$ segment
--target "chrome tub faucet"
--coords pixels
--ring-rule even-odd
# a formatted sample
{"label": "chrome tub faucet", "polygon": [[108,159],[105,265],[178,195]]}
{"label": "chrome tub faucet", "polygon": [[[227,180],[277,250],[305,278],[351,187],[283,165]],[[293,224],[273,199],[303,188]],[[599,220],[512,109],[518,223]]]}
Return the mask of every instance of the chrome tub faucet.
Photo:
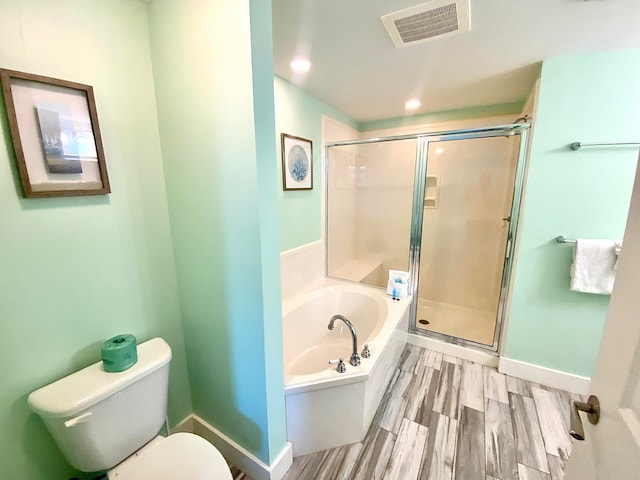
{"label": "chrome tub faucet", "polygon": [[358,353],[357,341],[357,337],[354,326],[352,324],[344,315],[337,314],[332,316],[328,325],[329,330],[334,330],[334,324],[336,320],[342,320],[346,324],[350,331],[352,338],[353,352],[350,358],[350,364],[354,366],[358,366],[361,362],[360,357]]}

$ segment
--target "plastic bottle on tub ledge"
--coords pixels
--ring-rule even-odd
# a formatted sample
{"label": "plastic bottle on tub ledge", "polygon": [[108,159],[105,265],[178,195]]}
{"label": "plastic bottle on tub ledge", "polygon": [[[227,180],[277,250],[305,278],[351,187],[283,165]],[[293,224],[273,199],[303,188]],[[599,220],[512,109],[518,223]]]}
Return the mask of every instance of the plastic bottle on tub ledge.
{"label": "plastic bottle on tub ledge", "polygon": [[393,300],[399,300],[408,296],[408,283],[409,273],[405,271],[393,270],[389,270],[389,278],[387,286],[387,294],[391,296]]}

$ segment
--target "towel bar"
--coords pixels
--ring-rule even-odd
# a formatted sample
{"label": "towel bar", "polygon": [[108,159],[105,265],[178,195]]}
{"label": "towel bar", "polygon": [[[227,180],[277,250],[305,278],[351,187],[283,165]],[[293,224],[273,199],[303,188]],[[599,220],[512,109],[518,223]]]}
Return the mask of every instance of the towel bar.
{"label": "towel bar", "polygon": [[556,237],[556,241],[559,243],[574,244],[576,244],[576,240],[574,239],[568,239],[564,236],[562,235],[560,235]]}
{"label": "towel bar", "polygon": [[640,142],[617,142],[595,143],[572,142],[569,146],[570,149],[576,151],[583,147],[599,147],[604,146],[606,147],[611,146],[615,147],[628,146],[640,146]]}

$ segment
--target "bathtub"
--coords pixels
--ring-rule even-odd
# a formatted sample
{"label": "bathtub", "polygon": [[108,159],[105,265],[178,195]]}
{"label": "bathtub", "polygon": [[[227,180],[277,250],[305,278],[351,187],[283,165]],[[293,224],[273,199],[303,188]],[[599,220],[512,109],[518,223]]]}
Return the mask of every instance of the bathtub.
{"label": "bathtub", "polygon": [[[362,441],[367,431],[406,342],[408,331],[409,299],[394,301],[381,289],[348,283],[326,280],[324,284],[308,292],[299,294],[283,303],[283,347],[288,440],[293,443],[294,457],[317,451]],[[334,331],[328,330],[327,326],[333,314],[342,314],[353,323],[358,337],[358,352],[367,343],[371,345],[371,358],[361,358],[361,366],[350,366],[349,359],[352,352],[352,340],[349,330],[343,322],[336,321]],[[342,357],[347,367],[346,373],[338,373],[328,361]]]}

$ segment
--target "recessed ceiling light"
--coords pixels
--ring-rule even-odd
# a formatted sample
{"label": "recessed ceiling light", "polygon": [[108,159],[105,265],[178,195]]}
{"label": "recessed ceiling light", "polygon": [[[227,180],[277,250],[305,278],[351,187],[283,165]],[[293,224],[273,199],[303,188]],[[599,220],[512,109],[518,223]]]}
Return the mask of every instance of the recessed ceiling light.
{"label": "recessed ceiling light", "polygon": [[294,71],[299,72],[306,72],[310,70],[311,65],[310,61],[306,59],[299,58],[292,61],[291,60],[290,66]]}
{"label": "recessed ceiling light", "polygon": [[436,148],[435,152],[436,154],[440,154],[444,152],[444,148]]}
{"label": "recessed ceiling light", "polygon": [[421,102],[417,99],[409,99],[405,104],[405,108],[408,110],[414,110],[421,106]]}

